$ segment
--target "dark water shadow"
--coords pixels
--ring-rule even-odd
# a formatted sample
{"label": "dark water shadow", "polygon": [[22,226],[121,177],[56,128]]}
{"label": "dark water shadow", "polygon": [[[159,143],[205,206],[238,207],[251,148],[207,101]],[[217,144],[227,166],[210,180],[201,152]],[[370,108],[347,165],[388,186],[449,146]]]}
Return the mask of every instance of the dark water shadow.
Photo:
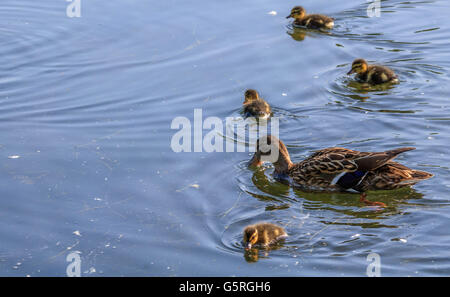
{"label": "dark water shadow", "polygon": [[292,39],[299,42],[304,41],[306,37],[311,38],[317,38],[323,36],[330,35],[333,34],[328,31],[329,30],[312,29],[308,29],[304,27],[299,27],[291,24],[287,26],[286,27],[287,31],[286,32]]}

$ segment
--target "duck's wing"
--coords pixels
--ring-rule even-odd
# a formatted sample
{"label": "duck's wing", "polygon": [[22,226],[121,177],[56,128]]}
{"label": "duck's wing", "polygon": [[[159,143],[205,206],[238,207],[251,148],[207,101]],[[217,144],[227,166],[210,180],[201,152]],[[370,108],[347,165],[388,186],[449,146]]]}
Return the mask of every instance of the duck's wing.
{"label": "duck's wing", "polygon": [[338,174],[342,172],[350,172],[358,170],[358,164],[354,161],[360,158],[368,156],[371,153],[366,153],[338,147],[334,147],[332,148],[328,148],[316,151],[311,156],[299,163],[294,165],[296,169],[302,172],[302,174],[309,175],[332,174]]}
{"label": "duck's wing", "polygon": [[307,27],[313,28],[317,28],[332,27],[334,24],[334,19],[324,15],[316,14],[312,14],[306,16],[303,21],[303,25]]}
{"label": "duck's wing", "polygon": [[291,175],[297,183],[304,184],[310,184],[317,183],[322,187],[338,185],[345,189],[353,188],[361,182],[369,172],[373,171],[381,167],[401,153],[415,149],[410,147],[400,148],[383,152],[361,152],[343,148],[335,147],[317,151],[312,155],[300,163],[294,165],[291,169]]}
{"label": "duck's wing", "polygon": [[368,76],[368,80],[377,83],[383,83],[391,81],[397,78],[397,75],[389,68],[384,66],[376,65],[372,65],[369,69],[367,76]]}
{"label": "duck's wing", "polygon": [[367,190],[387,190],[399,188],[407,186],[411,186],[415,184],[420,181],[428,179],[434,176],[432,174],[424,171],[411,169],[399,163],[393,161],[389,161],[389,162],[385,164],[369,174],[366,179],[362,182],[361,187]]}
{"label": "duck's wing", "polygon": [[371,171],[375,170],[384,165],[388,162],[395,158],[395,157],[401,153],[416,149],[413,147],[402,147],[404,148],[399,148],[382,152],[366,153],[367,155],[361,157],[355,160],[355,162],[358,166],[358,170]]}

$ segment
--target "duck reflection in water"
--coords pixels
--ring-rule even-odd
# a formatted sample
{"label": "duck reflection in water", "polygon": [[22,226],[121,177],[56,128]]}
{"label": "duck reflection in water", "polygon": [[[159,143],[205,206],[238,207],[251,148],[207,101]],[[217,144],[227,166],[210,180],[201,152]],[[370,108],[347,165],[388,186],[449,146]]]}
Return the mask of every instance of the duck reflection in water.
{"label": "duck reflection in water", "polygon": [[[396,190],[386,191],[372,191],[367,193],[371,200],[375,200],[388,205],[388,207],[384,207],[365,205],[361,209],[361,200],[349,199],[349,193],[333,192],[314,192],[292,184],[286,178],[278,179],[275,174],[273,180],[266,175],[264,170],[256,170],[252,177],[253,184],[260,192],[264,192],[264,194],[248,192],[255,198],[267,204],[266,211],[269,211],[289,208],[295,203],[303,200],[302,207],[305,210],[310,210],[325,209],[342,214],[351,219],[363,218],[384,219],[390,216],[403,213],[399,208],[406,203],[409,205],[416,205],[405,201],[412,200],[418,200],[423,198],[423,194],[418,192],[412,188],[404,188]],[[393,227],[377,223],[377,227]]]}
{"label": "duck reflection in water", "polygon": [[293,30],[288,30],[286,33],[292,37],[292,39],[296,40],[297,41],[303,41],[307,35],[311,35],[309,34],[307,29],[299,28],[295,28],[295,27],[291,29]]}
{"label": "duck reflection in water", "polygon": [[281,241],[276,244],[271,246],[270,248],[266,247],[265,248],[259,247],[252,247],[251,249],[245,250],[243,255],[245,260],[250,263],[254,263],[261,259],[265,259],[269,258],[270,254],[270,251],[273,251],[278,250],[284,247],[284,243]]}
{"label": "duck reflection in water", "polygon": [[331,35],[331,33],[329,32],[317,30],[313,30],[299,27],[291,27],[285,32],[293,39],[297,41],[303,41],[307,37],[314,37],[314,33],[319,34],[324,34]]}
{"label": "duck reflection in water", "polygon": [[[346,83],[347,88],[350,89],[355,92],[362,94],[367,94],[370,92],[374,92],[387,91],[392,89],[395,88],[395,84],[390,83],[386,83],[374,85],[371,84],[366,82],[362,82],[357,80],[348,80]],[[367,99],[371,97],[366,97],[363,99]],[[387,92],[386,95],[388,94]]]}

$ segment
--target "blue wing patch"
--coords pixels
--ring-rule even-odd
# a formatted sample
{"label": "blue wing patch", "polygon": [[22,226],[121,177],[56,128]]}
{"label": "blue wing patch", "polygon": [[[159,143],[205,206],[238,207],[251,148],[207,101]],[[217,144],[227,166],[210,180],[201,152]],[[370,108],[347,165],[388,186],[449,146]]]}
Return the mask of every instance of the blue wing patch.
{"label": "blue wing patch", "polygon": [[363,179],[366,176],[367,172],[365,171],[357,171],[353,172],[351,172],[345,173],[341,178],[340,176],[339,180],[335,183],[345,189],[350,189],[358,185]]}
{"label": "blue wing patch", "polygon": [[289,181],[290,179],[289,175],[285,173],[279,174],[281,173],[274,173],[273,175],[276,180],[283,181]]}

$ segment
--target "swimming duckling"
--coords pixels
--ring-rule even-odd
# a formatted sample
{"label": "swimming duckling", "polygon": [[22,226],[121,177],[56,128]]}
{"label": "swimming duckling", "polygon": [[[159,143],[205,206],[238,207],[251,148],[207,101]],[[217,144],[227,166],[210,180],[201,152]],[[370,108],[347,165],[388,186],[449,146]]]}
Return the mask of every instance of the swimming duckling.
{"label": "swimming duckling", "polygon": [[332,29],[334,25],[334,19],[330,17],[324,15],[318,14],[306,14],[306,10],[300,6],[295,6],[291,11],[291,13],[285,18],[293,18],[295,19],[293,23],[294,25],[301,26],[314,29]]}
{"label": "swimming duckling", "polygon": [[433,174],[423,171],[411,169],[392,160],[401,153],[416,149],[412,147],[406,147],[380,152],[361,152],[339,147],[326,148],[319,150],[304,160],[295,164],[291,161],[288,150],[282,141],[271,135],[261,137],[257,142],[256,152],[248,165],[260,166],[265,160],[273,163],[276,175],[290,177],[297,186],[315,191],[346,191],[362,193],[359,199],[369,205],[385,206],[384,203],[366,201],[364,192],[371,190],[391,190],[414,185],[419,181],[431,178]]}
{"label": "swimming duckling", "polygon": [[277,225],[271,223],[267,223],[263,222],[264,223],[259,223],[245,227],[243,234],[243,241],[247,249],[251,249],[253,245],[259,244],[263,246],[267,246],[275,242],[280,239],[288,236],[285,230],[281,227]]}
{"label": "swimming duckling", "polygon": [[243,103],[243,109],[246,116],[260,117],[265,118],[269,117],[271,114],[271,109],[269,105],[264,99],[260,98],[260,97],[257,91],[252,89],[248,89],[245,93],[245,99]]}
{"label": "swimming duckling", "polygon": [[356,77],[363,82],[374,84],[380,84],[389,82],[392,83],[398,83],[398,79],[396,74],[392,70],[385,66],[375,65],[370,65],[363,59],[356,59],[352,64],[352,69],[346,74],[349,75],[353,73],[357,73]]}

